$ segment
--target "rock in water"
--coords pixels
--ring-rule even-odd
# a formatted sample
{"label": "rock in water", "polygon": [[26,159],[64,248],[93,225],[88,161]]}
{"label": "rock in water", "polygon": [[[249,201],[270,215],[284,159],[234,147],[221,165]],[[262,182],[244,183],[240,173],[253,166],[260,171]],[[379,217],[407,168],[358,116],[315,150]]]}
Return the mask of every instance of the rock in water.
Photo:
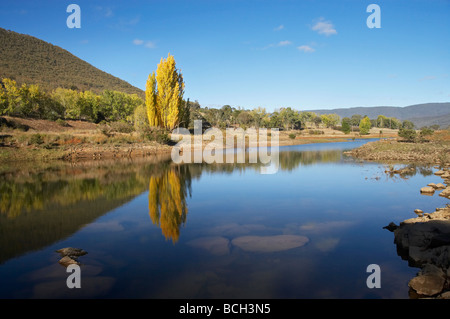
{"label": "rock in water", "polygon": [[392,232],[398,228],[398,227],[395,223],[391,222],[392,223],[388,223],[390,224],[382,228],[385,229],[386,229]]}
{"label": "rock in water", "polygon": [[80,264],[77,259],[79,257],[88,254],[85,250],[77,248],[67,247],[68,248],[63,248],[55,251],[60,254],[62,257],[59,261],[60,264],[66,267],[67,267],[72,264],[75,264],[80,265]]}
{"label": "rock in water", "polygon": [[441,292],[444,286],[445,280],[443,277],[437,275],[431,274],[426,274],[424,275],[420,275],[411,279],[408,285],[410,288],[414,289],[417,293],[421,295],[432,296],[437,294]]}
{"label": "rock in water", "polygon": [[246,251],[253,252],[273,252],[282,251],[302,246],[309,242],[308,238],[304,236],[292,235],[278,235],[274,236],[246,236],[238,237],[232,240],[232,244]]}
{"label": "rock in water", "polygon": [[435,191],[435,189],[433,187],[429,186],[425,187],[422,187],[420,190],[421,193],[434,193]]}
{"label": "rock in water", "polygon": [[59,260],[59,263],[64,266],[67,267],[72,264],[76,264],[78,265],[80,264],[77,260],[72,258],[68,256],[65,256]]}
{"label": "rock in water", "polygon": [[77,257],[82,256],[87,254],[87,252],[82,249],[77,248],[67,247],[68,248],[63,248],[55,251],[59,253],[62,257],[66,256],[73,257]]}

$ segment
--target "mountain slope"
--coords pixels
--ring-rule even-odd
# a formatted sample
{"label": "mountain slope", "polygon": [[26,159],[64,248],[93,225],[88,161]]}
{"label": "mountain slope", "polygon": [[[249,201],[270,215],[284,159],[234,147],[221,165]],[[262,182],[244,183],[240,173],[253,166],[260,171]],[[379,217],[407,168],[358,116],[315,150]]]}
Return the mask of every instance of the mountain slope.
{"label": "mountain slope", "polygon": [[380,115],[397,118],[401,120],[411,120],[418,128],[435,124],[445,127],[450,125],[450,102],[445,103],[433,103],[419,104],[402,107],[378,106],[380,107],[364,107],[342,108],[327,110],[311,110],[317,114],[328,114],[333,113],[338,114],[341,118],[346,117],[350,117],[355,114],[366,115],[372,119],[376,119]]}
{"label": "mountain slope", "polygon": [[90,90],[98,94],[102,93],[106,89],[119,91],[127,93],[135,93],[142,97],[143,91],[120,79],[97,68],[75,56],[69,52],[61,48],[34,37],[18,33],[0,28],[0,78],[5,77],[15,79],[18,83],[37,84],[48,91],[58,87],[71,88],[79,90]]}

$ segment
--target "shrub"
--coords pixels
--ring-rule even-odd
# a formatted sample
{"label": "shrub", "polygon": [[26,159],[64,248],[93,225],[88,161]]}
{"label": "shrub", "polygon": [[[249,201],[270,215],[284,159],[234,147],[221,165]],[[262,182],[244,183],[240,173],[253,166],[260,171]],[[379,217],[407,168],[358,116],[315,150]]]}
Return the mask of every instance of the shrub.
{"label": "shrub", "polygon": [[116,121],[118,122],[111,122],[109,126],[110,126],[110,130],[111,132],[126,133],[130,133],[134,131],[134,127],[128,123],[126,122],[120,121]]}
{"label": "shrub", "polygon": [[426,137],[434,134],[434,130],[433,130],[429,128],[422,128],[419,134],[419,138],[421,142],[422,142],[426,141]]}
{"label": "shrub", "polygon": [[42,135],[38,133],[39,134],[34,134],[30,137],[29,142],[30,144],[35,145],[40,145],[44,143],[44,140]]}
{"label": "shrub", "polygon": [[294,133],[290,133],[289,136],[290,139],[295,139],[296,138],[296,134]]}
{"label": "shrub", "polygon": [[112,130],[111,129],[109,125],[102,123],[97,126],[97,129],[103,134],[108,137],[112,136],[111,135]]}
{"label": "shrub", "polygon": [[58,118],[55,122],[59,125],[63,127],[68,127],[70,126],[67,122],[60,118]]}
{"label": "shrub", "polygon": [[167,145],[171,143],[171,140],[169,136],[166,132],[159,132],[156,136],[156,141],[161,144],[167,144]]}
{"label": "shrub", "polygon": [[413,129],[407,129],[401,128],[398,133],[398,136],[402,138],[407,142],[415,142],[417,135],[415,130]]}
{"label": "shrub", "polygon": [[167,132],[161,129],[149,129],[142,133],[142,137],[151,141],[155,141],[159,143],[160,144],[166,144],[168,145],[172,143],[172,141],[170,137]]}

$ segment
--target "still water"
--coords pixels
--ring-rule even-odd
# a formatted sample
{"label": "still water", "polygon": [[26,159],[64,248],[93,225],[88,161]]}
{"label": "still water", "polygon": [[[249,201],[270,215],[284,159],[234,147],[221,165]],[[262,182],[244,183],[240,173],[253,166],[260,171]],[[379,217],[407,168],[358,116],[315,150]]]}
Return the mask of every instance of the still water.
{"label": "still water", "polygon": [[[382,228],[392,221],[397,224],[404,219],[415,217],[414,208],[429,212],[448,203],[443,197],[420,195],[419,189],[431,182],[441,182],[431,168],[421,167],[404,178],[386,175],[386,164],[361,162],[344,155],[344,151],[362,145],[365,141],[344,142],[280,147],[279,171],[275,174],[261,174],[258,164],[202,164],[174,165],[169,158],[132,160],[116,162],[97,162],[80,165],[55,164],[50,168],[12,168],[2,171],[0,185],[0,298],[323,298],[408,298],[408,282],[418,271],[397,255],[392,233]],[[61,257],[54,251],[66,247],[77,247],[89,252],[78,259],[81,264],[81,289],[67,289],[66,280],[70,274],[58,262]],[[369,264],[378,264],[381,270],[381,288],[369,289],[366,284]]]}

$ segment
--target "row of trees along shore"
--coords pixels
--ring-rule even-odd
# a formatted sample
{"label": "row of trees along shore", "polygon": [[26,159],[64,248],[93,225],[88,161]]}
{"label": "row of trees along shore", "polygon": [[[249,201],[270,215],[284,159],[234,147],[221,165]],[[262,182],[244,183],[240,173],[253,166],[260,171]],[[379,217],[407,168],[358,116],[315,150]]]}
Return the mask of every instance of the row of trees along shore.
{"label": "row of trees along shore", "polygon": [[[82,120],[97,123],[122,123],[127,132],[135,131],[144,133],[156,128],[168,132],[177,127],[193,128],[194,120],[202,120],[204,128],[211,127],[225,128],[234,127],[278,128],[282,130],[298,130],[309,129],[312,133],[321,134],[318,129],[329,128],[340,130],[346,133],[368,134],[371,127],[395,129],[414,129],[414,124],[407,120],[401,121],[397,118],[380,115],[375,119],[356,114],[350,117],[341,118],[336,114],[319,114],[309,111],[299,111],[286,106],[268,113],[265,108],[259,107],[248,109],[226,105],[219,108],[202,107],[197,100],[193,101],[183,99],[185,85],[181,71],[177,69],[174,58],[170,53],[166,59],[161,59],[156,71],[149,75],[146,85],[145,98],[132,94],[108,90],[99,95],[89,91],[80,91],[64,88],[58,88],[52,91],[46,91],[34,84],[18,84],[12,79],[6,78],[0,79],[0,115],[45,119],[63,122],[67,120]],[[430,127],[435,130],[440,127]]]}

